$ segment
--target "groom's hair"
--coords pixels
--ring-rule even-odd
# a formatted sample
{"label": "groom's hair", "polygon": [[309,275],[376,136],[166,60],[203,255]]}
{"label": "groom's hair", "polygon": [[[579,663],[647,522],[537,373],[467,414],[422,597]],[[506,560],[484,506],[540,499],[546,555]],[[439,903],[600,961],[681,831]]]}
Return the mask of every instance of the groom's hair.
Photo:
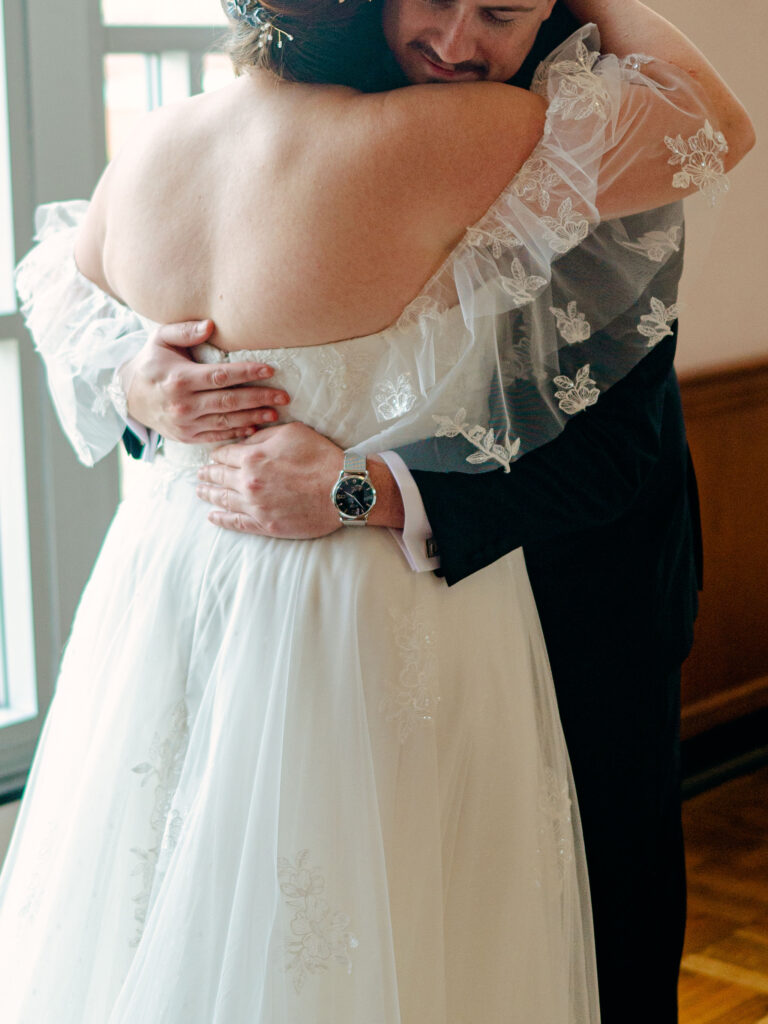
{"label": "groom's hair", "polygon": [[558,0],[554,7],[549,19],[543,22],[541,26],[533,46],[522,66],[515,76],[510,80],[510,84],[525,88],[529,87],[537,67],[552,51],[579,27],[579,23],[573,16],[562,1]]}

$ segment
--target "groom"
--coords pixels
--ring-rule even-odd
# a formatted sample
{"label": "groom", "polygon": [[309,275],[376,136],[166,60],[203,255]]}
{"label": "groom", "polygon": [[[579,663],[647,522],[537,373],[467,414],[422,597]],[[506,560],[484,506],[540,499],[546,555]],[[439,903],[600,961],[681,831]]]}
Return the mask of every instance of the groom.
{"label": "groom", "polygon": [[[407,472],[390,453],[370,467],[380,498],[370,524],[405,528],[403,540],[414,568],[438,568],[450,586],[522,545],[547,644],[580,804],[592,894],[603,1024],[673,1024],[677,1019],[676,986],[686,913],[679,788],[679,676],[692,640],[700,562],[697,502],[673,364],[676,336],[661,341],[637,367],[589,409],[572,419],[559,437],[512,465],[512,471],[474,475]],[[451,81],[465,76],[509,79],[527,86],[536,63],[575,26],[567,11],[557,6],[550,20],[551,0],[501,0],[499,6],[479,0],[386,0],[386,36],[401,71],[411,81]],[[284,536],[316,536],[340,527],[328,495],[344,458],[337,447],[301,424],[264,428],[245,442],[218,449],[215,463],[201,474],[200,495],[219,509],[215,518],[223,527]],[[276,418],[272,409],[254,407],[257,389],[232,389],[244,378],[234,365],[215,385],[175,347],[200,342],[187,327],[164,327],[133,367],[128,404],[135,419],[183,439],[212,440],[214,427],[230,437],[245,424],[264,424]],[[529,25],[542,25],[537,41],[521,67],[532,41],[516,24]],[[500,26],[479,34],[478,19],[491,19]],[[264,401],[274,402],[275,392],[263,391]]]}

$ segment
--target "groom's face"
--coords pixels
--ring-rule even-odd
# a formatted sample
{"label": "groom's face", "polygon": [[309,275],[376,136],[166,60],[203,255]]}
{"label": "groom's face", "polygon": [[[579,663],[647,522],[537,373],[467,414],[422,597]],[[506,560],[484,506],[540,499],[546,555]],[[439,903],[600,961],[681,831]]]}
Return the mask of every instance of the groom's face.
{"label": "groom's face", "polygon": [[534,42],[541,24],[551,13],[556,0],[425,0],[385,0],[383,21],[386,40],[404,74],[412,84],[482,80],[507,81],[518,71]]}

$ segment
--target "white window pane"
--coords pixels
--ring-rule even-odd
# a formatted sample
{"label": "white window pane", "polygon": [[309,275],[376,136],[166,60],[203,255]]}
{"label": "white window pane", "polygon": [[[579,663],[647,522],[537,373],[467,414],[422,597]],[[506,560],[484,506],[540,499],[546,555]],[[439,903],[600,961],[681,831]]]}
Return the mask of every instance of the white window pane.
{"label": "white window pane", "polygon": [[190,68],[188,55],[179,51],[160,55],[134,54],[107,54],[104,59],[104,76],[107,155],[111,159],[133,133],[144,114],[166,103],[178,101],[190,96]]}
{"label": "white window pane", "polygon": [[37,712],[37,701],[33,646],[33,637],[29,550],[21,409],[21,393],[17,342],[3,339],[0,343],[0,435],[3,439],[3,465],[0,477],[0,588],[2,595],[0,606],[3,616],[1,636],[3,640],[4,704],[0,709],[0,726],[34,717]]}
{"label": "white window pane", "polygon": [[16,308],[15,288],[13,282],[14,253],[9,144],[4,29],[4,13],[2,0],[0,0],[0,315],[13,312]]}
{"label": "white window pane", "polygon": [[[7,644],[5,634],[5,617],[4,613],[2,587],[0,587],[0,709],[7,709],[9,705],[8,670],[7,667]],[[0,546],[0,581],[3,577],[2,550]]]}
{"label": "white window pane", "polygon": [[226,18],[218,0],[102,0],[103,23],[110,25],[221,25],[226,24]]}

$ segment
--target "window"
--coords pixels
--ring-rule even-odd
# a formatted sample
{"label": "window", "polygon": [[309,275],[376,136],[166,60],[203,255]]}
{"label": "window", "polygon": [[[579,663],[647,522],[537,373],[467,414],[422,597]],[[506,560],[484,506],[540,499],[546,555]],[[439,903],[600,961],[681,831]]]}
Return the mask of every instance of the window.
{"label": "window", "polygon": [[35,205],[53,200],[87,197],[93,190],[108,153],[113,153],[142,113],[171,100],[222,85],[233,77],[228,59],[215,51],[226,19],[217,0],[75,0],[0,0],[0,438],[0,778],[0,801],[15,793],[23,782],[51,696],[74,611],[119,497],[118,458],[110,456],[90,471],[79,466],[56,421],[38,360],[16,307],[12,273],[15,259],[31,247]]}
{"label": "window", "polygon": [[0,475],[0,618],[0,727],[35,717],[38,712],[34,651],[28,530],[21,400],[21,385],[17,342],[10,340],[0,340],[0,435],[3,447],[3,463]]}

